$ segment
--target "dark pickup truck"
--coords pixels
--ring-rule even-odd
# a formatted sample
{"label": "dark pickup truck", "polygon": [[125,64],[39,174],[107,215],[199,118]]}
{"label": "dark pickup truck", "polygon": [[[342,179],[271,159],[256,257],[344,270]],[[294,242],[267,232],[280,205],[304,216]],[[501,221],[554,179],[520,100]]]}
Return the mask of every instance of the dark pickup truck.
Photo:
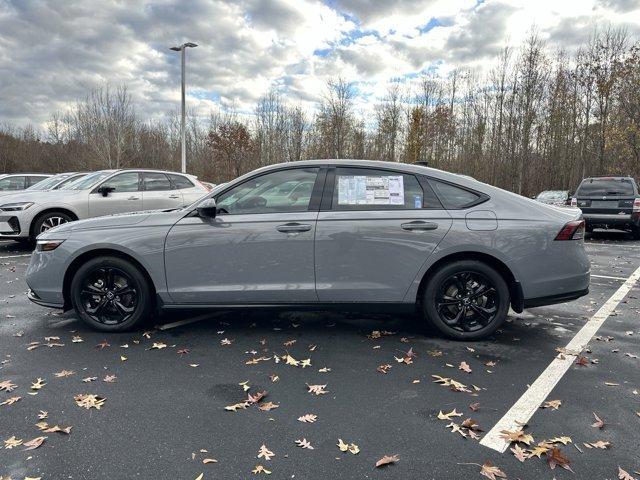
{"label": "dark pickup truck", "polygon": [[591,232],[595,228],[610,228],[626,230],[633,234],[634,239],[640,239],[640,195],[637,184],[633,178],[629,177],[609,176],[605,177],[590,177],[583,180],[576,191],[570,205],[578,207],[582,210],[587,232]]}

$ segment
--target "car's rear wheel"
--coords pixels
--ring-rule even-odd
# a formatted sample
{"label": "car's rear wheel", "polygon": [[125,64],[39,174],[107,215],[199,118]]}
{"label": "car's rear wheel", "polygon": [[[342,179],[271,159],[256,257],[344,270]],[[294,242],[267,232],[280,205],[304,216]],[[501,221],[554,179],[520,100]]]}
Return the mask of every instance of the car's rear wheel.
{"label": "car's rear wheel", "polygon": [[76,272],[71,282],[70,289],[70,296],[74,309],[81,320],[96,330],[113,332],[130,330],[148,319],[152,311],[152,291],[148,281],[141,271],[129,261],[116,257],[105,256],[91,259],[80,267]]}
{"label": "car's rear wheel", "polygon": [[501,274],[484,262],[473,260],[461,260],[446,264],[438,268],[431,276],[425,289],[422,303],[426,318],[438,330],[448,337],[461,340],[474,340],[486,337],[493,333],[506,319],[510,302],[509,289]]}

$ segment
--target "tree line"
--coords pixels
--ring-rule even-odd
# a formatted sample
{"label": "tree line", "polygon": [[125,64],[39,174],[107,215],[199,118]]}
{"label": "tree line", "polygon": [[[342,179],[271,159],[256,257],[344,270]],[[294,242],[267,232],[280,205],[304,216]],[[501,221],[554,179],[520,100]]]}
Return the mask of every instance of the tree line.
{"label": "tree line", "polygon": [[[227,181],[259,166],[312,158],[359,158],[411,163],[422,161],[436,168],[470,175],[482,181],[529,196],[545,189],[574,189],[585,175],[624,174],[640,177],[640,43],[621,29],[608,28],[595,31],[588,42],[571,54],[550,49],[533,30],[522,47],[516,50],[506,46],[483,73],[457,68],[444,75],[427,73],[409,81],[390,82],[384,97],[364,114],[360,109],[355,84],[340,78],[330,80],[314,113],[292,104],[275,89],[260,98],[251,115],[242,115],[232,109],[213,111],[206,122],[190,113],[187,120],[187,159],[189,172],[216,183]],[[180,124],[178,114],[171,113],[161,122],[142,121],[125,86],[113,87],[107,85],[94,91],[68,111],[53,113],[44,132],[30,126],[19,128],[8,125],[0,126],[0,172],[29,171],[56,172],[131,167],[180,169]]]}

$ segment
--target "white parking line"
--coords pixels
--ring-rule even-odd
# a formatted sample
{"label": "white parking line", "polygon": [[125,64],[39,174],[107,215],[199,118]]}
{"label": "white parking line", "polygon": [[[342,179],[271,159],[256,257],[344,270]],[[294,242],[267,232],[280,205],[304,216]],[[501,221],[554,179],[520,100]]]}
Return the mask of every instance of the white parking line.
{"label": "white parking line", "polygon": [[593,278],[599,278],[616,280],[625,281],[628,279],[625,277],[610,276],[602,275],[591,274],[590,276]]}
{"label": "white parking line", "polygon": [[[574,362],[578,354],[563,354],[557,356],[516,402],[496,424],[481,440],[480,444],[503,453],[511,444],[500,437],[502,430],[516,430],[523,424],[528,422]],[[640,278],[640,268],[639,266],[578,332],[565,347],[566,352],[581,352],[598,330]]]}

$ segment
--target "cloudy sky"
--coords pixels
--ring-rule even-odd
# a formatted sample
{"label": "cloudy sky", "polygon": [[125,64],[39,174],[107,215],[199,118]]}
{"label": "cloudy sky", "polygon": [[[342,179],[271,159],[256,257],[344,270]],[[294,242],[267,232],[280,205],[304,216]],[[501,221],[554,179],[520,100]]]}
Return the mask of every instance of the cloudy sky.
{"label": "cloudy sky", "polygon": [[356,83],[361,109],[381,96],[392,79],[409,79],[430,68],[445,72],[454,65],[482,69],[505,44],[519,45],[533,24],[550,46],[572,49],[589,37],[595,25],[623,26],[640,38],[640,0],[171,0],[144,1],[133,0],[0,0],[0,123],[42,125],[55,109],[66,109],[93,88],[106,83],[127,85],[142,118],[158,118],[179,106],[180,55],[167,48],[188,40],[200,44],[187,52],[188,107],[204,115],[209,109],[232,104],[241,111],[251,111],[257,98],[273,86],[284,92],[289,100],[310,109],[321,96],[327,79],[339,75]]}

